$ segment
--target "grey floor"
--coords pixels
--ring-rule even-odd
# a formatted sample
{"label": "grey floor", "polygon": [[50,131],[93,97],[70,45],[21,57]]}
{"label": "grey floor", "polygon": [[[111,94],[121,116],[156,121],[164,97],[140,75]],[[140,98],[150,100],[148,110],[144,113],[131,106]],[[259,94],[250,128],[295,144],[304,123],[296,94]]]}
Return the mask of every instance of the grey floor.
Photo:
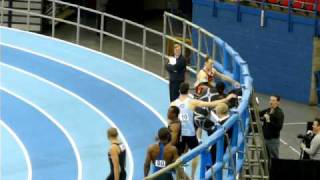
{"label": "grey floor", "polygon": [[[319,107],[312,107],[305,104],[301,104],[288,100],[283,99],[280,103],[285,115],[285,123],[281,135],[282,142],[280,149],[280,158],[294,159],[298,159],[300,150],[299,147],[300,141],[297,137],[297,134],[305,132],[306,126],[306,122],[311,121],[317,116],[320,117],[320,111]],[[99,50],[99,37],[96,33],[81,29],[80,44],[81,45],[97,50]],[[121,57],[121,41],[108,37],[104,37],[103,52],[119,58]],[[76,40],[76,28],[65,24],[61,24],[57,26],[56,33],[57,38],[73,42]],[[138,66],[142,65],[141,56],[142,58],[142,52],[140,48],[137,48],[131,45],[126,44],[125,57],[124,59],[129,62]],[[147,53],[145,67],[148,70],[160,75],[161,73],[162,62],[160,57]],[[142,41],[142,31],[129,25],[126,32],[126,37],[136,42],[141,43]],[[162,31],[162,15],[149,17],[149,19],[144,21],[144,25]],[[147,33],[147,45],[155,49],[161,50],[162,44],[161,38]],[[107,32],[111,32],[120,36],[121,36],[121,23],[110,20],[107,20]],[[264,109],[268,106],[269,96],[264,94],[256,93],[260,101],[260,109]],[[93,17],[85,18],[82,23],[91,26],[95,26],[95,21]],[[44,34],[50,35],[52,31],[45,31]],[[190,76],[188,80],[192,79]]]}

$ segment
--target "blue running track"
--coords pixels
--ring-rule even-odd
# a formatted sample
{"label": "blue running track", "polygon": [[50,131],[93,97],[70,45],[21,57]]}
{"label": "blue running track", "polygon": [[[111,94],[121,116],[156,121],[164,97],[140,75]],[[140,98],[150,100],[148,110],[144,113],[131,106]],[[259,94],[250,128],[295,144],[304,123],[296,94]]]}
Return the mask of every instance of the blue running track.
{"label": "blue running track", "polygon": [[77,176],[77,168],[76,159],[71,146],[68,142],[63,133],[45,116],[26,103],[15,97],[1,90],[1,96],[3,105],[2,108],[2,119],[17,135],[25,145],[28,150],[33,169],[33,180],[54,179],[58,178],[63,179],[71,179]]}
{"label": "blue running track", "polygon": [[12,180],[31,180],[32,176],[31,163],[30,159],[29,154],[26,149],[21,140],[13,130],[6,124],[2,121],[0,119],[0,136],[1,142],[0,140],[1,154],[1,164],[0,168],[1,174],[1,179]]}
{"label": "blue running track", "polygon": [[[157,130],[164,125],[166,112],[169,102],[167,82],[157,76],[117,59],[76,45],[30,33],[0,27],[0,42],[1,56],[0,68],[2,74],[0,87],[1,91],[1,120],[9,126],[17,135],[28,151],[32,167],[32,179],[83,179],[87,180],[104,179],[109,172],[109,166],[107,160],[107,150],[109,146],[106,137],[106,129],[114,125],[119,128],[121,140],[127,145],[128,152],[127,157],[127,169],[128,179],[143,179],[143,164],[146,151],[149,144],[153,143]],[[25,161],[17,171],[6,171],[2,179],[6,180],[19,175],[26,179],[28,174]],[[13,143],[9,146],[16,149],[7,158],[16,162],[24,160],[21,150],[8,136],[2,136]],[[10,165],[7,159],[4,165]]]}

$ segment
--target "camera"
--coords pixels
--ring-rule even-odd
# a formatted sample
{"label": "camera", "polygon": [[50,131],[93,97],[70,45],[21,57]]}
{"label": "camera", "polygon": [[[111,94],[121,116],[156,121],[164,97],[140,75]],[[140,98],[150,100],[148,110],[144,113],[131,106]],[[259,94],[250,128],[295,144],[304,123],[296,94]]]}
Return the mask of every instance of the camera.
{"label": "camera", "polygon": [[233,98],[229,100],[228,105],[230,109],[233,108],[234,108],[238,107],[240,102],[241,102],[242,95],[242,91],[240,87],[239,89],[235,89],[231,90],[228,94],[236,94],[237,96],[237,98]]}
{"label": "camera", "polygon": [[[312,139],[313,139],[314,135],[311,131],[309,131],[305,134],[298,134],[297,137],[298,138],[302,140],[302,141],[306,146],[308,148],[310,147]],[[302,150],[300,156],[301,161],[303,159],[310,159],[309,155],[308,154],[303,152]]]}
{"label": "camera", "polygon": [[308,148],[308,144],[310,147],[311,140],[312,140],[314,136],[312,132],[309,132],[305,134],[299,134],[298,133],[297,138],[302,139],[303,143],[305,143]]}

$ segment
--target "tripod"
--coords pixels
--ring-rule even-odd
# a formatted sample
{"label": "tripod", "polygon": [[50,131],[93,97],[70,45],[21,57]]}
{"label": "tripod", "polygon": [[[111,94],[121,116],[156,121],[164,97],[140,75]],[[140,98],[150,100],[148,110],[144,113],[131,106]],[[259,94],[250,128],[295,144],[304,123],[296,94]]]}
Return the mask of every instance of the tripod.
{"label": "tripod", "polygon": [[[310,159],[309,155],[302,150],[304,149],[301,149],[300,152],[299,160],[306,160]],[[304,141],[306,140],[301,140],[300,145],[302,143],[306,144],[307,147],[309,145]]]}
{"label": "tripod", "polygon": [[[304,158],[304,154],[305,156],[304,150],[300,148],[300,153],[299,160],[303,160]],[[303,139],[300,143],[300,144],[304,142]]]}

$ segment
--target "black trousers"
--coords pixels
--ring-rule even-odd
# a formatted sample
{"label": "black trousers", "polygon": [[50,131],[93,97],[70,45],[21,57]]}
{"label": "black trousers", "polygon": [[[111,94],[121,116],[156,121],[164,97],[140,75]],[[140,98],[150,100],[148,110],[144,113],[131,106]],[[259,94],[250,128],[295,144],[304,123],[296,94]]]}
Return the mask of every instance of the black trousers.
{"label": "black trousers", "polygon": [[179,92],[180,84],[184,82],[185,81],[169,81],[169,85],[170,97],[170,102],[171,102],[177,99],[178,98],[180,93]]}
{"label": "black trousers", "polygon": [[[211,146],[210,150],[212,163],[214,164],[216,161],[216,153],[217,149],[216,148],[216,144],[212,146]],[[233,128],[230,128],[227,132],[227,133],[231,144],[231,139],[233,132]],[[228,144],[226,136],[224,138],[224,153],[225,153],[228,146]]]}
{"label": "black trousers", "polygon": [[174,180],[172,173],[170,171],[168,172],[163,174],[154,179],[155,180]]}
{"label": "black trousers", "polygon": [[[120,175],[119,179],[122,180],[126,180],[126,172],[123,168],[120,173]],[[113,170],[106,179],[107,180],[114,180],[114,175]]]}

